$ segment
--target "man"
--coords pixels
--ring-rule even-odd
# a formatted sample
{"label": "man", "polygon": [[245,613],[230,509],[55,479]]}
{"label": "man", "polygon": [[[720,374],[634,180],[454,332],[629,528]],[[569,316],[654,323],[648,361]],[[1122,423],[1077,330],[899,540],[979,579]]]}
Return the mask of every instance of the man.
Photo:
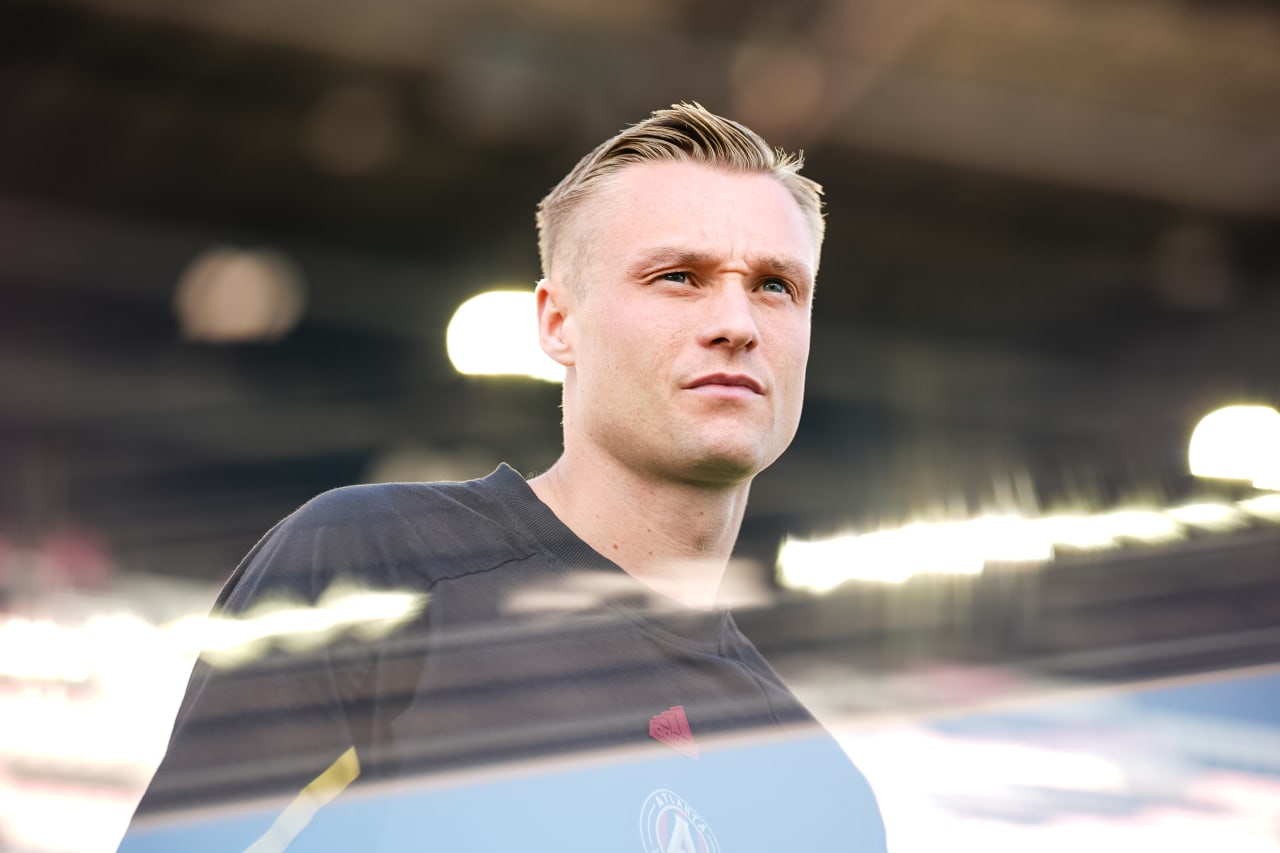
{"label": "man", "polygon": [[[864,780],[715,603],[716,592],[739,530],[752,478],[776,459],[795,435],[801,408],[815,278],[823,232],[819,186],[799,175],[800,160],[771,150],[754,132],[696,106],[678,105],[623,131],[591,153],[542,201],[538,216],[544,276],[536,288],[542,348],[564,366],[564,454],[549,470],[527,482],[507,466],[475,482],[351,487],[321,495],[272,530],[239,567],[218,602],[220,621],[248,625],[264,601],[308,603],[313,614],[339,610],[333,590],[360,584],[361,602],[408,594],[426,602],[374,636],[360,626],[282,636],[229,665],[208,654],[195,668],[165,760],[139,808],[127,849],[376,850],[639,850],[672,853],[751,850],[884,850],[884,833],[875,801]],[[232,818],[164,822],[159,813],[227,799],[249,801]]]}

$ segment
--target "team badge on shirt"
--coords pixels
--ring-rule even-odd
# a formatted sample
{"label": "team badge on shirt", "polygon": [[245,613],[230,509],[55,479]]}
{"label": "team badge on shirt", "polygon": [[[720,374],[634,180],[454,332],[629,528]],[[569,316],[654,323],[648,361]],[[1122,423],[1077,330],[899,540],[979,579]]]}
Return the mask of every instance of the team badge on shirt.
{"label": "team badge on shirt", "polygon": [[656,789],[647,797],[642,808],[640,827],[645,853],[720,853],[720,847],[714,835],[703,819],[683,798],[668,789]]}
{"label": "team badge on shirt", "polygon": [[685,755],[695,759],[699,758],[699,748],[694,739],[684,707],[678,704],[651,718],[649,725],[649,733],[651,737],[670,746]]}

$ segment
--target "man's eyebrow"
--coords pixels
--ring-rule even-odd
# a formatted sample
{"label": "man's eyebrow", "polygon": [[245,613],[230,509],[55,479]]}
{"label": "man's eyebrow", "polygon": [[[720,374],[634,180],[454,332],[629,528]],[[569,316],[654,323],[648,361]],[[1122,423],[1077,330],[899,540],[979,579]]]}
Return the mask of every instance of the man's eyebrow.
{"label": "man's eyebrow", "polygon": [[798,282],[811,282],[814,276],[812,270],[806,265],[799,261],[787,258],[771,256],[754,259],[753,265],[770,271]]}
{"label": "man's eyebrow", "polygon": [[694,268],[710,264],[715,259],[708,253],[674,247],[659,247],[641,252],[628,269],[633,273],[642,274],[653,269],[671,267],[689,267]]}
{"label": "man's eyebrow", "polygon": [[[718,257],[709,253],[677,247],[659,247],[641,253],[628,268],[631,273],[639,275],[658,268],[679,267],[697,268],[715,264]],[[810,282],[813,278],[812,272],[807,265],[797,260],[775,256],[757,256],[746,259],[753,269],[762,270],[801,282]]]}

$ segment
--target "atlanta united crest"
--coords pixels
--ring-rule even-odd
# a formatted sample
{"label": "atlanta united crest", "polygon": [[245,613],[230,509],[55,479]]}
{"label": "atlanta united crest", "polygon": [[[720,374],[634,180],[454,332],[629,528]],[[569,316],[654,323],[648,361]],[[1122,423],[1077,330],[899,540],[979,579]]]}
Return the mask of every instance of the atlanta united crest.
{"label": "atlanta united crest", "polygon": [[681,797],[668,789],[656,789],[646,799],[642,809],[640,826],[645,853],[720,853],[720,847],[713,833],[698,813]]}

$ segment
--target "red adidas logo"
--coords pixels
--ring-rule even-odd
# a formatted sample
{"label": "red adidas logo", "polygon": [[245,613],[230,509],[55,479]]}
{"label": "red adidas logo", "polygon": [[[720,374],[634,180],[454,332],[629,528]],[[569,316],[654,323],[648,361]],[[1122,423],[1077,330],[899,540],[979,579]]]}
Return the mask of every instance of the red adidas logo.
{"label": "red adidas logo", "polygon": [[652,717],[649,724],[649,733],[651,737],[668,745],[685,755],[694,759],[699,758],[699,748],[693,738],[688,719],[683,705],[677,705]]}

